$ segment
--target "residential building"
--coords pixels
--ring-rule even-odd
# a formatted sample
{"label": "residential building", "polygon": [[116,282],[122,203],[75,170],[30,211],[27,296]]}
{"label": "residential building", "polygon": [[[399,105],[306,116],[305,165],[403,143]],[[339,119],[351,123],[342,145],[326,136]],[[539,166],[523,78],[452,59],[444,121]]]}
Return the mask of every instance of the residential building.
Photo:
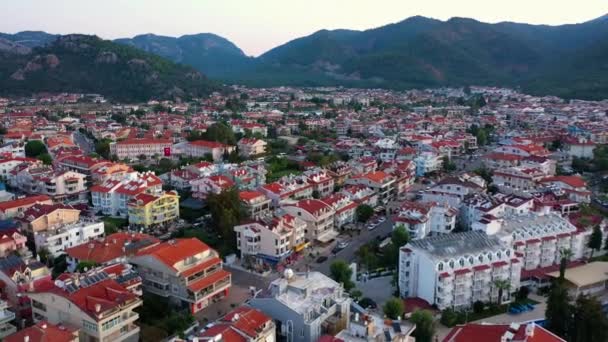
{"label": "residential building", "polygon": [[137,138],[129,139],[110,143],[110,153],[121,160],[127,159],[132,160],[136,160],[143,156],[150,158],[164,156],[171,153],[173,142],[169,139]]}
{"label": "residential building", "polygon": [[196,238],[172,240],[140,250],[136,255],[130,258],[130,263],[134,265],[142,278],[144,291],[162,296],[179,305],[186,305],[193,314],[205,308],[215,301],[227,295],[231,284],[231,273],[224,270],[218,253]]}
{"label": "residential building", "polygon": [[518,144],[512,145],[500,146],[493,151],[497,153],[510,154],[514,154],[523,157],[535,156],[542,157],[548,157],[550,154],[550,152],[540,145],[528,144],[529,145]]}
{"label": "residential building", "polygon": [[358,184],[367,186],[376,192],[378,196],[378,202],[382,204],[387,204],[396,198],[396,181],[395,177],[382,171],[376,171],[359,175],[354,175],[346,181],[346,184]]}
{"label": "residential building", "polygon": [[347,185],[342,189],[341,193],[349,197],[351,200],[359,205],[363,204],[368,205],[375,208],[378,204],[378,196],[375,191],[371,188],[364,185],[360,184],[358,185]]}
{"label": "residential building", "polygon": [[102,237],[105,233],[104,228],[104,223],[93,221],[87,219],[83,219],[77,222],[55,227],[42,231],[35,232],[33,236],[36,250],[47,249],[52,257],[56,257],[65,253],[65,249],[75,246],[86,243],[94,239]]}
{"label": "residential building", "polygon": [[287,214],[282,216],[268,217],[261,218],[255,221],[247,222],[235,226],[234,230],[236,233],[237,247],[243,257],[248,256],[254,257],[266,262],[275,263],[282,260],[294,251],[299,251],[304,248],[306,242],[305,238],[306,222],[291,215]]}
{"label": "residential building", "polygon": [[443,159],[441,155],[431,152],[423,152],[413,159],[416,167],[416,176],[421,177],[427,174],[434,172],[440,171],[443,166]]}
{"label": "residential building", "polygon": [[9,174],[8,182],[11,186],[29,194],[42,194],[47,195],[57,200],[68,201],[84,201],[88,197],[85,179],[87,175],[71,171],[56,171],[51,167],[47,166],[37,167],[27,167],[20,170],[17,168]]}
{"label": "residential building", "polygon": [[129,256],[133,255],[141,249],[157,245],[161,242],[158,239],[146,234],[118,232],[107,236],[103,239],[98,239],[92,240],[87,243],[68,248],[64,251],[67,255],[68,271],[74,272],[80,262],[91,262],[97,265],[108,266],[119,263],[126,263]]}
{"label": "residential building", "polygon": [[140,315],[134,310],[144,303],[139,297],[130,292],[114,280],[109,278],[105,272],[89,272],[84,274],[75,274],[70,277],[50,283],[43,288],[28,294],[31,298],[33,315],[36,322],[44,321],[54,324],[62,324],[79,329],[79,340],[84,341],[125,341],[134,342],[139,340],[140,327],[135,324]]}
{"label": "residential building", "polygon": [[447,177],[438,182],[438,183],[422,193],[422,201],[427,202],[431,202],[446,203],[455,208],[459,208],[461,202],[467,195],[475,193],[482,193],[485,189],[485,182],[481,177],[471,176],[466,174],[456,177]]}
{"label": "residential building", "polygon": [[282,206],[283,210],[292,216],[305,221],[307,226],[305,230],[306,238],[309,241],[318,241],[322,243],[328,242],[337,237],[338,233],[334,228],[334,222],[335,210],[329,205],[319,200],[313,199],[305,199],[292,204],[286,204]]}
{"label": "residential building", "polygon": [[352,173],[352,169],[349,164],[342,161],[336,161],[328,166],[327,172],[334,180],[334,184],[337,186],[342,186]]}
{"label": "residential building", "polygon": [[204,177],[193,180],[190,184],[191,184],[192,197],[198,199],[205,199],[211,194],[218,194],[235,186],[235,183],[229,178],[225,176],[221,175],[215,175],[213,176]]}
{"label": "residential building", "polygon": [[277,207],[283,203],[288,202],[291,200],[296,200],[312,198],[313,186],[303,177],[286,176],[281,178],[276,182],[263,185],[259,190],[264,193],[267,197],[271,199],[273,206]]}
{"label": "residential building", "polygon": [[590,203],[592,192],[587,188],[587,184],[583,178],[574,174],[573,176],[556,176],[544,178],[540,180],[540,184],[544,185],[563,193],[571,200],[580,203]]}
{"label": "residential building", "polygon": [[[605,290],[608,283],[608,262],[602,261],[594,261],[579,266],[567,268],[564,274],[564,283],[570,294],[571,298],[577,298],[580,296],[601,296]],[[548,276],[554,279],[560,278],[560,271],[548,273]]]}
{"label": "residential building", "polygon": [[246,158],[250,158],[256,156],[262,155],[262,154],[266,153],[266,148],[267,144],[264,140],[252,138],[244,138],[239,141],[237,145],[238,147],[239,155]]}
{"label": "residential building", "polygon": [[28,165],[34,167],[38,167],[42,166],[42,161],[33,158],[17,157],[10,158],[0,159],[0,179],[6,181],[9,177],[10,172],[16,168],[21,165]]}
{"label": "residential building", "polygon": [[400,226],[404,227],[412,239],[417,239],[424,238],[430,235],[450,233],[454,230],[456,223],[456,218],[458,210],[446,204],[441,204],[430,202],[420,202],[404,201],[393,217],[394,224],[393,228]]}
{"label": "residential building", "polygon": [[266,216],[270,214],[271,201],[263,192],[257,191],[239,191],[239,197],[243,206],[247,213],[248,217],[252,219],[257,219]]}
{"label": "residential building", "polygon": [[[8,305],[6,301],[0,299],[0,338],[3,341],[16,341],[11,339],[12,337],[7,338],[8,336],[13,334],[17,332],[17,327],[10,323],[12,322],[16,317],[14,312],[8,310]],[[24,340],[19,340],[21,342]]]}
{"label": "residential building", "polygon": [[145,193],[140,193],[132,197],[127,204],[128,208],[128,215],[129,223],[136,227],[142,227],[149,228],[149,227],[162,225],[179,219],[179,197],[176,191],[169,191],[157,196]]}
{"label": "residential building", "polygon": [[26,341],[31,342],[79,342],[79,330],[72,327],[68,327],[61,325],[52,324],[46,321],[40,321],[34,325],[23,329],[8,336],[2,336],[4,342],[22,342]]}
{"label": "residential building", "polygon": [[5,257],[16,252],[20,255],[30,257],[32,256],[31,251],[26,247],[27,237],[20,234],[15,230],[10,230],[12,231],[7,231],[0,234],[0,257]]}
{"label": "residential building", "polygon": [[350,308],[351,300],[341,285],[322,273],[318,272],[295,273],[287,268],[283,277],[275,280],[270,284],[269,291],[261,293],[248,301],[250,306],[263,312],[274,320],[278,330],[285,339],[292,341],[316,341],[324,334],[334,335],[343,330],[349,328]]}
{"label": "residential building", "polygon": [[194,141],[188,142],[183,146],[183,154],[189,157],[196,158],[201,158],[210,155],[214,161],[219,161],[223,159],[224,154],[228,154],[232,152],[236,147],[223,144],[218,142],[201,140]]}
{"label": "residential building", "polygon": [[[367,313],[351,312],[349,328],[343,330],[329,341],[377,342],[413,342],[416,340],[411,336],[417,326],[406,320],[394,320],[386,319],[378,314],[372,313]],[[317,341],[326,341],[320,339]]]}
{"label": "residential building", "polygon": [[268,316],[260,311],[247,306],[240,306],[230,312],[223,317],[219,319],[201,332],[197,337],[199,341],[216,341],[220,340],[229,341],[256,342],[272,342],[276,341],[276,328],[273,320]]}
{"label": "residential building", "polygon": [[415,163],[409,160],[405,160],[401,161],[395,161],[381,164],[381,170],[390,174],[395,177],[396,181],[396,195],[399,197],[405,194],[411,187],[415,181],[415,174],[416,168]]}
{"label": "residential building", "polygon": [[[462,233],[444,234],[411,241],[405,246],[400,249],[399,262],[399,291],[402,297],[419,297],[443,310],[447,308],[463,309],[471,306],[476,301],[506,303],[512,301],[511,292],[519,288],[521,269],[521,264],[512,248],[502,242],[497,238],[478,231],[471,231]],[[500,290],[497,284],[498,279],[509,283],[511,291],[502,291],[502,298],[498,299]]]}
{"label": "residential building", "polygon": [[134,172],[126,174],[124,178],[116,179],[110,179],[102,184],[95,185],[90,188],[93,206],[94,210],[99,211],[106,215],[126,217],[128,214],[128,204],[131,199],[137,195],[143,193],[158,196],[162,194],[162,182],[154,173],[150,172],[140,173]]}
{"label": "residential building", "polygon": [[528,168],[516,167],[504,169],[498,169],[494,171],[492,179],[494,184],[499,187],[501,191],[518,193],[519,194],[524,194],[529,193],[535,190],[539,181],[546,176],[541,170]]}
{"label": "residential building", "polygon": [[494,341],[527,342],[567,342],[543,327],[532,322],[522,324],[518,323],[505,324],[477,323],[470,323],[463,325],[458,325],[452,328],[448,335],[441,342],[483,342]]}
{"label": "residential building", "polygon": [[318,197],[325,197],[333,193],[334,189],[334,180],[325,169],[316,168],[314,169],[305,171],[303,175],[307,179],[308,183],[312,185],[314,193],[315,191]]}
{"label": "residential building", "polygon": [[352,201],[349,197],[344,194],[340,193],[336,193],[329,196],[322,198],[321,201],[330,206],[335,212],[334,219],[334,223],[335,227],[340,228],[346,225],[355,221],[356,217],[356,209],[358,205],[356,202]]}
{"label": "residential building", "polygon": [[569,137],[563,140],[564,150],[570,157],[587,158],[591,159],[594,155],[593,152],[596,146],[595,143],[585,138],[579,138]]}

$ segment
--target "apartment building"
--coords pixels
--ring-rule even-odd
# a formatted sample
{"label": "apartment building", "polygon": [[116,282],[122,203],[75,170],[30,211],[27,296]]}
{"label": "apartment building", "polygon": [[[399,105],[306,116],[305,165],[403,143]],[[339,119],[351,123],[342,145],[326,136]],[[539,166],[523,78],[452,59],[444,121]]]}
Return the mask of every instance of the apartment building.
{"label": "apartment building", "polygon": [[218,194],[235,186],[235,183],[229,178],[225,176],[221,175],[214,175],[212,176],[204,177],[196,179],[190,182],[191,185],[192,197],[198,199],[205,199],[211,194]]}
{"label": "apartment building", "polygon": [[555,213],[550,213],[543,215],[533,212],[522,215],[511,215],[498,219],[485,218],[471,226],[473,230],[482,231],[490,235],[496,235],[505,243],[513,247],[516,253],[520,254],[523,265],[523,269],[528,270],[559,264],[564,248],[572,252],[571,260],[578,260],[584,258],[587,252],[586,241],[591,231],[579,230],[566,219]]}
{"label": "apartment building", "polygon": [[337,186],[342,186],[352,173],[352,169],[349,164],[342,161],[336,161],[328,166],[327,172],[334,180],[334,184]]}
{"label": "apartment building", "polygon": [[535,342],[539,341],[548,342],[566,342],[566,341],[534,322],[521,323],[502,324],[478,323],[470,323],[463,325],[456,325],[441,342],[477,342],[500,341]]}
{"label": "apartment building", "polygon": [[26,341],[31,342],[45,342],[49,341],[58,342],[79,342],[79,330],[75,328],[52,324],[45,321],[40,321],[34,325],[18,331],[8,336],[3,336],[3,342],[22,342]]}
{"label": "apartment building", "polygon": [[416,156],[413,160],[416,166],[416,176],[421,177],[427,174],[441,170],[443,166],[443,159],[441,155],[431,152],[423,152]]}
{"label": "apartment building", "polygon": [[396,181],[395,177],[382,171],[376,171],[358,175],[354,175],[346,181],[346,184],[353,185],[364,185],[370,188],[376,192],[378,196],[377,200],[381,204],[387,204],[396,198]]}
{"label": "apartment building", "polygon": [[352,201],[349,197],[344,194],[340,193],[336,193],[326,197],[322,198],[321,197],[321,201],[330,206],[335,212],[334,219],[334,223],[335,227],[339,228],[344,226],[350,223],[355,222],[356,216],[356,209],[358,205],[356,202]]}
{"label": "apartment building", "polygon": [[120,141],[110,143],[110,153],[121,160],[127,159],[132,160],[136,160],[140,158],[140,156],[144,156],[148,158],[165,156],[167,151],[170,155],[173,143],[170,139],[136,138],[132,139],[127,139]]}
{"label": "apartment building", "polygon": [[571,200],[580,203],[590,203],[592,192],[588,189],[587,184],[583,178],[574,174],[573,176],[556,176],[544,178],[540,180],[540,184],[553,189],[558,192],[562,192]]}
{"label": "apartment building", "polygon": [[17,167],[21,165],[29,165],[34,167],[38,167],[42,165],[42,161],[33,158],[19,157],[14,157],[12,158],[0,159],[0,179],[5,181],[9,178],[9,173]]}
{"label": "apartment building", "polygon": [[105,342],[122,341],[135,342],[139,340],[140,327],[136,325],[139,316],[135,309],[143,304],[142,300],[112,279],[104,272],[95,272],[81,274],[74,274],[70,277],[63,277],[59,280],[49,283],[43,288],[28,294],[32,301],[31,306],[35,322],[48,322],[54,324],[62,324],[79,329],[79,340],[84,341],[96,341]]}
{"label": "apartment building", "polygon": [[459,208],[462,200],[468,195],[475,193],[482,193],[485,189],[485,181],[478,176],[471,176],[466,174],[455,177],[447,177],[438,182],[438,183],[422,193],[422,201],[427,202],[433,202],[446,203],[455,208]]}
{"label": "apartment building", "polygon": [[222,298],[227,295],[231,284],[231,274],[222,268],[222,262],[218,253],[196,238],[172,240],[140,250],[136,255],[130,258],[130,263],[134,265],[143,280],[143,287],[145,291],[169,298],[174,303],[187,306],[193,314],[205,308],[213,302]]}
{"label": "apartment building", "polygon": [[157,196],[145,193],[140,193],[132,197],[127,204],[128,208],[128,213],[129,223],[134,226],[147,228],[173,222],[179,219],[179,197],[176,191],[169,191]]}
{"label": "apartment building", "polygon": [[306,245],[305,232],[307,226],[306,222],[291,215],[287,214],[282,216],[268,217],[261,218],[255,221],[247,222],[233,227],[236,233],[237,245],[237,249],[241,251],[241,255],[254,257],[266,262],[275,263],[282,260],[293,252],[302,250]]}
{"label": "apartment building", "polygon": [[293,200],[298,200],[312,198],[313,190],[313,186],[303,177],[295,177],[290,175],[280,178],[277,182],[266,184],[259,188],[259,191],[263,192],[267,197],[271,199],[273,206],[277,207],[286,202]]}
{"label": "apartment building", "polygon": [[511,167],[513,168],[502,169],[498,169],[494,171],[492,179],[494,184],[498,186],[502,191],[520,193],[529,193],[535,190],[539,181],[547,176],[541,170],[533,168]]}
{"label": "apartment building", "polygon": [[458,210],[446,204],[440,204],[432,202],[420,202],[404,201],[398,209],[393,217],[394,224],[393,229],[399,226],[404,227],[412,239],[419,239],[424,238],[430,235],[451,233],[455,227]]}
{"label": "apartment building", "polygon": [[68,271],[73,272],[76,270],[78,264],[83,261],[95,263],[96,265],[107,266],[113,265],[119,263],[126,263],[129,256],[133,255],[141,249],[157,245],[161,242],[158,239],[146,234],[120,232],[109,235],[102,239],[96,239],[92,240],[87,243],[68,248],[64,251],[67,255]]}
{"label": "apartment building", "polygon": [[262,155],[262,154],[266,153],[267,142],[264,141],[264,140],[252,138],[244,138],[239,141],[237,145],[238,147],[239,155],[246,158],[250,158],[256,156]]}
{"label": "apartment building", "polygon": [[272,342],[276,341],[276,327],[272,318],[260,311],[247,306],[240,306],[230,312],[223,317],[219,319],[201,332],[197,337],[201,341],[236,340],[244,342]]}
{"label": "apartment building", "polygon": [[341,285],[322,273],[318,272],[295,273],[289,269],[285,271],[283,277],[275,280],[270,284],[269,291],[263,292],[249,301],[250,306],[263,312],[274,320],[283,338],[290,341],[317,341],[322,336],[326,334],[334,335],[343,330],[349,328],[350,306],[352,301]]}
{"label": "apartment building", "polygon": [[482,157],[482,162],[486,168],[491,170],[515,167],[519,166],[524,157],[515,154],[511,154],[499,153],[492,152],[487,154]]}
{"label": "apartment building", "polygon": [[11,341],[6,337],[17,332],[17,327],[10,323],[12,322],[16,317],[14,312],[8,310],[8,304],[5,300],[0,300],[0,338],[4,341]]}
{"label": "apartment building", "polygon": [[394,161],[381,164],[381,170],[394,176],[396,180],[396,195],[399,196],[405,194],[411,187],[415,181],[415,173],[416,167],[413,161],[406,160],[402,161]]}
{"label": "apartment building", "polygon": [[111,162],[105,160],[82,155],[69,155],[65,157],[59,158],[54,162],[57,168],[62,170],[73,171],[86,175],[90,179],[94,171],[99,168],[106,165],[111,164]]}
{"label": "apartment building", "polygon": [[32,257],[32,254],[26,245],[27,237],[18,233],[16,229],[15,230],[11,229],[12,230],[3,231],[0,235],[0,257],[5,257],[11,254],[16,253],[22,256]]}
{"label": "apartment building", "polygon": [[[419,297],[436,306],[441,310],[448,308],[462,309],[470,307],[475,301],[508,303],[512,300],[511,293],[520,287],[521,263],[511,247],[501,242],[498,237],[489,236],[476,230],[463,233],[444,234],[411,241],[405,246],[400,249],[399,262],[399,292],[402,297]],[[500,291],[498,280],[508,282],[510,290]],[[502,291],[502,298],[497,298]]]}
{"label": "apartment building", "polygon": [[341,192],[343,194],[350,198],[351,200],[359,205],[363,204],[368,205],[375,208],[378,204],[378,196],[376,192],[372,189],[364,185],[360,184],[358,185],[348,185],[343,188]]}
{"label": "apartment building", "polygon": [[43,264],[33,259],[23,259],[15,254],[11,254],[6,257],[0,259],[0,280],[3,285],[0,289],[0,297],[7,301],[12,310],[16,315],[17,322],[30,322],[32,315],[30,301],[28,293],[46,282],[51,281],[51,271]]}
{"label": "apartment building", "polygon": [[325,243],[337,237],[339,233],[334,229],[335,227],[334,223],[335,211],[331,206],[319,200],[313,199],[305,199],[292,204],[286,204],[282,206],[283,210],[292,216],[305,221],[307,226],[305,230],[306,239],[309,241],[318,241],[322,243]]}
{"label": "apartment building", "polygon": [[551,153],[541,145],[527,144],[528,145],[522,144],[517,144],[513,145],[509,145],[501,146],[495,149],[494,152],[499,153],[508,154],[512,154],[517,155],[523,157],[535,156],[540,157],[548,157]]}
{"label": "apartment building", "polygon": [[10,173],[8,179],[9,185],[22,191],[29,194],[43,194],[51,197],[56,200],[69,201],[82,201],[87,199],[86,175],[71,171],[55,171],[51,166],[44,166],[40,167],[33,167],[17,168]]}
{"label": "apartment building", "polygon": [[304,172],[303,175],[312,186],[313,187],[313,191],[317,193],[319,197],[323,197],[328,196],[333,193],[334,189],[334,180],[325,169],[315,168]]}
{"label": "apartment building", "polygon": [[460,211],[460,223],[469,230],[474,223],[485,219],[490,220],[508,215],[520,215],[529,213],[535,209],[536,202],[536,198],[526,198],[511,194],[507,195],[500,193],[492,196],[482,193],[473,193],[465,197],[461,204]]}
{"label": "apartment building", "polygon": [[258,161],[248,161],[227,169],[219,169],[220,174],[227,176],[237,185],[239,189],[248,190],[253,190],[257,189],[266,183],[266,177],[267,171],[263,163]]}
{"label": "apartment building", "polygon": [[126,217],[128,214],[128,204],[131,199],[137,195],[143,193],[158,196],[162,194],[162,181],[151,172],[140,173],[136,172],[125,174],[125,178],[115,179],[110,179],[102,184],[95,185],[90,188],[93,206],[94,210],[99,211],[106,215]]}
{"label": "apartment building", "polygon": [[121,179],[125,177],[128,173],[132,173],[133,169],[129,166],[125,164],[119,163],[108,163],[92,170],[91,178],[92,184],[101,184],[105,183],[108,179]]}
{"label": "apartment building", "polygon": [[263,192],[257,191],[239,191],[239,197],[244,208],[249,218],[254,219],[266,216],[270,214],[271,199],[266,196]]}
{"label": "apartment building", "polygon": [[182,148],[182,153],[187,156],[193,158],[201,158],[210,155],[214,161],[218,161],[222,160],[224,155],[231,153],[236,147],[223,144],[218,142],[201,140],[187,142]]}

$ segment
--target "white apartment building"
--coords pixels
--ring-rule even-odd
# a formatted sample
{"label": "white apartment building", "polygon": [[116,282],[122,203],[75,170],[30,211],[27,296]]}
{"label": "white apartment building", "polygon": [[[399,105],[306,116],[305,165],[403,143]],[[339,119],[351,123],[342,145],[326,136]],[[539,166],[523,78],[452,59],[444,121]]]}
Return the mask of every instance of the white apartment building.
{"label": "white apartment building", "polygon": [[256,221],[242,224],[234,227],[236,233],[237,247],[242,256],[251,256],[274,263],[283,259],[288,256],[294,251],[298,251],[302,249],[306,242],[305,238],[306,222],[287,214],[282,216],[262,218]]}
{"label": "white apartment building", "polygon": [[388,173],[381,171],[375,171],[353,176],[346,181],[346,184],[353,185],[364,185],[374,190],[377,194],[379,204],[387,204],[396,198],[396,178]]}
{"label": "white apartment building", "polygon": [[17,327],[10,323],[10,322],[14,320],[16,316],[12,311],[8,310],[8,304],[5,300],[0,300],[0,339],[4,339],[7,336],[17,332]]}
{"label": "white apartment building", "polygon": [[441,204],[429,202],[425,203],[419,202],[404,201],[393,217],[393,229],[399,226],[403,226],[408,232],[412,239],[419,239],[424,238],[430,235],[450,233],[455,227],[458,210],[446,204]]}
{"label": "white apartment building", "polygon": [[429,173],[441,170],[443,166],[443,159],[441,155],[435,153],[429,152],[423,152],[413,159],[416,166],[416,176],[421,177]]}
{"label": "white apartment building", "polygon": [[267,144],[264,140],[252,138],[244,138],[239,141],[237,145],[238,147],[239,155],[248,158],[255,156],[261,155],[265,153]]}
{"label": "white apartment building", "polygon": [[460,204],[464,197],[470,194],[483,192],[485,187],[485,182],[479,177],[471,177],[467,174],[457,177],[447,177],[443,179],[434,186],[422,193],[422,202],[431,202],[446,203],[455,208],[459,208]]}
{"label": "white apartment building", "polygon": [[286,176],[281,178],[276,182],[267,184],[260,187],[259,190],[264,193],[267,197],[271,199],[273,206],[277,207],[283,203],[293,200],[307,199],[312,198],[313,186],[303,177]]}
{"label": "white apartment building", "polygon": [[499,219],[492,220],[485,218],[473,224],[472,229],[478,231],[482,231],[490,235],[495,235],[505,243],[513,247],[516,253],[520,253],[523,264],[523,269],[528,270],[559,264],[563,250],[567,249],[572,252],[571,260],[576,260],[584,258],[587,252],[586,241],[590,231],[580,231],[566,219],[555,213],[541,214],[531,212],[524,215],[512,215]]}
{"label": "white apartment building", "polygon": [[333,193],[334,189],[334,180],[325,169],[312,169],[304,172],[303,176],[307,178],[309,184],[313,185],[313,191],[316,191],[320,197],[324,197],[328,196]]}
{"label": "white apartment building", "polygon": [[439,235],[411,241],[405,246],[400,249],[399,264],[399,292],[402,297],[419,297],[436,306],[441,310],[448,308],[462,309],[470,307],[475,301],[490,302],[498,302],[500,290],[498,281],[506,281],[510,286],[510,290],[503,290],[500,302],[505,303],[511,301],[511,293],[517,290],[520,285],[521,264],[512,248],[501,242],[498,237],[489,236],[482,232],[476,231],[471,231],[460,233]]}
{"label": "white apartment building", "polygon": [[506,215],[521,215],[526,214],[534,210],[534,199],[499,193],[493,196],[481,193],[476,193],[465,197],[460,208],[460,222],[465,228],[470,229],[474,223],[486,219],[500,218]]}
{"label": "white apartment building", "polygon": [[149,158],[165,156],[167,151],[171,154],[172,145],[172,141],[168,139],[155,139],[147,138],[145,139],[128,139],[110,143],[110,151],[111,155],[115,155],[119,160],[128,159],[135,160],[139,158],[143,155]]}
{"label": "white apartment building", "polygon": [[334,221],[335,227],[342,227],[347,224],[355,221],[356,217],[356,209],[358,205],[356,202],[352,201],[349,197],[344,194],[340,193],[336,193],[321,199],[321,201],[328,205],[332,207],[335,212]]}
{"label": "white apartment building", "polygon": [[145,193],[160,197],[162,193],[162,181],[151,172],[140,173],[136,172],[126,173],[121,179],[110,179],[99,185],[95,185],[90,188],[93,207],[96,211],[100,211],[106,215],[120,216],[124,217],[128,216],[128,202],[140,193]]}
{"label": "white apartment building", "polygon": [[330,206],[319,200],[313,199],[305,199],[292,204],[287,204],[281,207],[283,210],[292,216],[302,220],[306,222],[307,226],[305,230],[305,234],[308,241],[318,241],[324,244],[338,236],[338,232],[334,228],[334,222],[335,210]]}
{"label": "white apartment building", "polygon": [[91,240],[100,237],[104,236],[104,223],[84,220],[81,221],[74,223],[57,227],[50,227],[49,229],[39,232],[34,232],[34,239],[36,250],[40,250],[42,248],[46,248],[54,258],[64,253],[66,248],[75,246],[86,243]]}
{"label": "white apartment building", "polygon": [[500,191],[519,193],[529,193],[535,190],[539,181],[546,176],[541,170],[534,168],[512,167],[513,168],[499,169],[494,171],[492,179],[494,184],[499,187]]}

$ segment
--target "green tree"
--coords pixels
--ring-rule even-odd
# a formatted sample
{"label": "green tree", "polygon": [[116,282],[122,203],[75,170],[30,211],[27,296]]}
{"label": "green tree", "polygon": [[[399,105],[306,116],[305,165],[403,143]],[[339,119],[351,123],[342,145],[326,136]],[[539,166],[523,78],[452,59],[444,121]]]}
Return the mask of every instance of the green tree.
{"label": "green tree", "polygon": [[386,302],[383,307],[383,313],[390,319],[398,319],[402,318],[404,313],[405,309],[403,301],[399,298],[397,298],[393,297]]}
{"label": "green tree", "polygon": [[354,284],[351,279],[352,275],[352,270],[346,262],[342,260],[335,260],[330,266],[330,277],[334,280],[338,282],[343,284],[345,290],[348,291],[354,287]]}
{"label": "green tree", "polygon": [[608,320],[605,315],[601,304],[596,298],[584,296],[579,296],[576,301],[573,317],[571,338],[573,342],[604,342],[608,340]]}
{"label": "green tree", "polygon": [[25,148],[25,155],[28,157],[34,158],[42,154],[43,154],[47,153],[47,149],[43,142],[39,140],[31,140],[26,143]]}
{"label": "green tree", "polygon": [[363,295],[363,294],[360,290],[356,289],[352,289],[349,293],[351,298],[356,301],[360,299]]}
{"label": "green tree", "polygon": [[450,172],[456,170],[457,167],[455,163],[452,162],[448,156],[444,156],[442,159],[442,165],[443,171],[448,172]]}
{"label": "green tree", "polygon": [[571,327],[571,317],[573,313],[573,309],[570,303],[570,298],[567,287],[564,284],[563,280],[558,278],[554,281],[547,300],[547,305],[545,313],[547,321],[547,329],[551,331],[555,334],[567,340],[568,340],[569,334]]}
{"label": "green tree", "polygon": [[358,221],[362,222],[366,222],[374,214],[374,210],[371,206],[364,204],[362,204],[358,206],[356,210],[356,214]]}
{"label": "green tree", "polygon": [[84,261],[79,262],[76,268],[77,271],[80,272],[85,272],[97,266],[97,264],[96,263],[92,261],[88,261],[84,260]]}
{"label": "green tree", "polygon": [[592,258],[595,250],[600,250],[602,246],[602,233],[600,228],[599,225],[597,225],[593,227],[592,235],[591,233],[587,246],[591,249],[591,253],[590,258]]}
{"label": "green tree", "polygon": [[44,153],[37,156],[37,159],[41,160],[45,165],[51,165],[52,163],[52,158],[49,153]]}
{"label": "green tree", "polygon": [[427,310],[416,310],[412,315],[410,319],[412,323],[413,323],[417,326],[412,335],[416,340],[418,342],[431,342],[435,333],[435,322],[433,316],[431,312]]}
{"label": "green tree", "polygon": [[44,246],[37,250],[37,254],[41,262],[47,265],[48,265],[48,263],[51,259],[52,256],[48,248]]}
{"label": "green tree", "polygon": [[110,159],[110,144],[111,140],[107,139],[103,139],[98,141],[95,143],[95,152],[101,156],[105,159]]}
{"label": "green tree", "polygon": [[207,128],[206,132],[202,134],[202,135],[205,140],[218,142],[229,145],[236,145],[236,138],[232,128],[225,124],[220,122],[213,124]]}
{"label": "green tree", "polygon": [[451,308],[447,308],[442,311],[440,320],[441,324],[445,325],[447,327],[452,327],[457,324],[460,317],[460,315]]}
{"label": "green tree", "polygon": [[498,291],[497,304],[499,304],[500,305],[503,301],[503,297],[505,289],[507,292],[510,288],[510,284],[508,280],[498,279],[493,281],[493,287],[497,289]]}
{"label": "green tree", "polygon": [[237,189],[235,187],[225,190],[218,194],[210,194],[207,199],[207,204],[210,211],[213,224],[227,246],[234,250],[236,247],[236,237],[233,228],[236,225],[244,218],[244,214]]}

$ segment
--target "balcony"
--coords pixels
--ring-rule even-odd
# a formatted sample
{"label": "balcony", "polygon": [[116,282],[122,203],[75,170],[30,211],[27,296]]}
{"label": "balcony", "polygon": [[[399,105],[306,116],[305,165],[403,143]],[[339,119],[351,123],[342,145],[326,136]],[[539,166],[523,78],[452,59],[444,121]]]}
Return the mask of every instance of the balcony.
{"label": "balcony", "polygon": [[101,340],[105,342],[120,341],[124,341],[140,333],[140,328],[134,324],[127,324],[122,326],[119,330],[112,333],[108,335],[103,337]]}

